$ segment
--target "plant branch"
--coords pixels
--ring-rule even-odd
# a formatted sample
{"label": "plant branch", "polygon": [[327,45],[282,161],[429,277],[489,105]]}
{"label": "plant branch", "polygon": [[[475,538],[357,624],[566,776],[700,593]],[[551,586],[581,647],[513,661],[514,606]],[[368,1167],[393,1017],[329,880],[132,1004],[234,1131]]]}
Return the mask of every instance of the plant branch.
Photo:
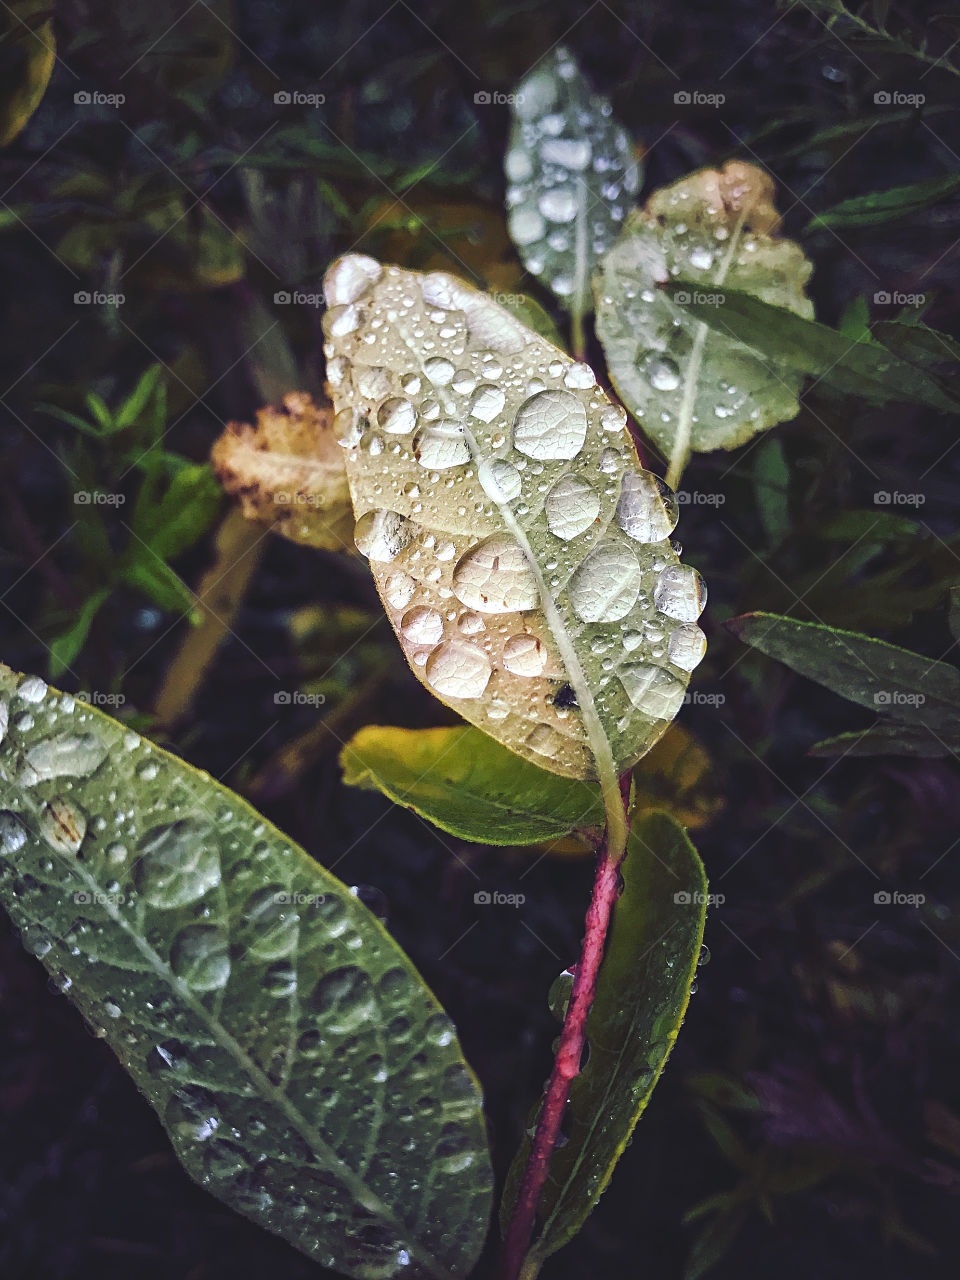
{"label": "plant branch", "polygon": [[[539,1270],[539,1262],[528,1252],[538,1207],[548,1175],[550,1159],[559,1139],[571,1083],[579,1072],[586,1040],[586,1023],[595,996],[599,971],[614,903],[619,893],[619,868],[625,852],[625,841],[610,841],[609,825],[599,846],[597,866],[591,899],[586,915],[585,933],[553,1067],[544,1097],[527,1161],[504,1241],[500,1280],[533,1280]],[[628,810],[631,774],[628,770],[619,780],[620,794],[625,816]],[[623,824],[629,829],[626,816]]]}

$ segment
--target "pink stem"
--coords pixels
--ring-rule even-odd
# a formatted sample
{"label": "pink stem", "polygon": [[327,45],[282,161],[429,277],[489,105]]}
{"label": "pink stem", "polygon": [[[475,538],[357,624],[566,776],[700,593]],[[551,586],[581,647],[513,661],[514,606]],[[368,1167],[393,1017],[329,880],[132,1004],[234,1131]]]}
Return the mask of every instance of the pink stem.
{"label": "pink stem", "polygon": [[[612,910],[619,893],[619,864],[608,857],[606,833],[598,849],[598,861],[591,899],[586,916],[584,937],[555,1060],[542,1105],[530,1151],[505,1239],[499,1280],[518,1280],[531,1240],[538,1206],[549,1171],[549,1162],[558,1140],[572,1080],[579,1072],[586,1039],[586,1023],[594,998]],[[629,770],[619,779],[624,808],[628,808],[631,775]]]}

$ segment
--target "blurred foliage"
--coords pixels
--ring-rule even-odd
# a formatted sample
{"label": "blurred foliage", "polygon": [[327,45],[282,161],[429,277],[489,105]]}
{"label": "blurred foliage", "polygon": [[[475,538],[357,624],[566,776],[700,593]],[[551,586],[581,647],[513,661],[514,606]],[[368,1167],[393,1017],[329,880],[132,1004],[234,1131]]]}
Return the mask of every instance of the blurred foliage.
{"label": "blurred foliage", "polygon": [[[934,373],[941,395],[956,395],[960,295],[956,19],[936,3],[706,4],[528,2],[326,7],[276,0],[197,4],[59,0],[53,20],[57,56],[43,99],[34,104],[50,7],[13,5],[1,18],[0,264],[5,341],[0,351],[0,562],[4,660],[27,671],[66,661],[63,685],[121,700],[120,715],[141,723],[163,685],[214,550],[215,498],[201,477],[214,438],[290,388],[321,395],[319,276],[334,255],[358,247],[415,269],[440,265],[490,289],[537,303],[563,334],[564,316],[511,251],[501,204],[508,108],[473,97],[509,89],[562,37],[645,153],[646,192],[734,156],[769,168],[779,187],[786,228],[815,262],[811,288],[819,322]],[[697,837],[720,903],[707,919],[713,957],[638,1137],[581,1237],[546,1265],[543,1278],[635,1274],[639,1238],[650,1275],[810,1275],[830,1266],[873,1280],[953,1276],[958,1137],[960,893],[954,844],[960,816],[956,759],[808,757],[810,743],[875,727],[876,717],[741,644],[718,624],[756,610],[872,636],[939,661],[956,659],[946,604],[960,576],[958,419],[910,400],[876,406],[811,385],[796,419],[733,454],[701,456],[687,470],[679,535],[710,585],[710,648],[681,716],[724,784]],[[501,1174],[543,1080],[555,1027],[541,994],[576,951],[589,869],[582,860],[489,853],[428,832],[415,817],[339,785],[339,746],[366,722],[424,727],[446,719],[404,670],[363,565],[272,540],[261,560],[171,746],[252,795],[308,850],[323,845],[341,877],[377,884],[390,899],[392,928],[462,1029],[466,1055],[484,1082]],[[148,1280],[195,1271],[211,1280],[266,1268],[291,1279],[321,1272],[192,1193],[99,1045],[56,1004],[19,950],[4,945],[0,1011],[0,1267],[5,1275],[126,1276],[132,1255]],[[528,896],[523,913],[473,909],[477,883]],[[723,106],[675,103],[678,89],[723,92]],[[77,490],[124,495],[125,504],[75,504]],[[291,690],[323,692],[325,704],[275,701]],[[685,1078],[695,1072],[725,1079],[729,1096]]]}

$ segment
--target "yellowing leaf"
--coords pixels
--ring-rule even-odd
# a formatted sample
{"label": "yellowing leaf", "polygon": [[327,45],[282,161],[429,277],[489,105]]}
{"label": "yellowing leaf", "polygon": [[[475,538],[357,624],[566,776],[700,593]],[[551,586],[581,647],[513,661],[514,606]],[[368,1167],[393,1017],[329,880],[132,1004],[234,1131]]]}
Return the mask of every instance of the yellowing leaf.
{"label": "yellowing leaf", "polygon": [[281,407],[268,406],[257,411],[257,426],[232,422],[215,443],[211,455],[213,469],[228,493],[239,496],[244,516],[268,525],[294,542],[332,550],[353,550],[353,519],[342,451],[331,433],[331,410],[315,406],[309,394],[293,391],[284,397]]}
{"label": "yellowing leaf", "polygon": [[705,642],[695,623],[705,600],[699,575],[680,564],[668,538],[678,517],[675,498],[656,477],[640,468],[622,409],[609,402],[587,365],[573,361],[490,299],[447,273],[412,273],[352,254],[333,263],[325,280],[328,378],[357,521],[355,542],[368,557],[381,599],[415,675],[441,700],[516,753],[556,773],[600,780],[608,802],[619,774],[654,744],[675,714]]}
{"label": "yellowing leaf", "polygon": [[639,186],[639,170],[628,135],[612,116],[608,99],[594,94],[568,50],[560,46],[538,61],[534,70],[519,83],[512,106],[513,122],[505,161],[509,231],[528,270],[544,280],[572,313],[582,315],[590,309],[590,275],[599,258],[614,242]]}
{"label": "yellowing leaf", "polygon": [[[653,194],[644,209],[631,215],[618,242],[604,258],[594,282],[597,330],[616,389],[645,432],[670,460],[667,481],[675,486],[690,453],[734,448],[760,431],[796,415],[802,375],[764,359],[757,351],[693,317],[683,303],[706,300],[722,310],[724,287],[749,294],[809,319],[814,311],[803,290],[812,268],[798,245],[777,235],[779,219],[773,204],[774,184],[760,168],[733,160],[721,170],[703,170]],[[660,286],[679,275],[700,292],[671,298]]]}
{"label": "yellowing leaf", "polygon": [[10,32],[10,38],[4,42],[4,80],[6,88],[0,108],[0,147],[6,147],[20,134],[43,99],[56,61],[56,42],[51,18],[42,22],[35,29],[16,17],[8,8]]}

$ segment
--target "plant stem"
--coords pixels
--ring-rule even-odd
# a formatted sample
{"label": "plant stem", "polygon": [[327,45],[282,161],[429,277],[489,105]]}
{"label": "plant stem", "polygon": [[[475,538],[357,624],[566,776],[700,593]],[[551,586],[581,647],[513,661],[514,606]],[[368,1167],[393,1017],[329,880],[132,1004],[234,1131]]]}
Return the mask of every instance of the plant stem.
{"label": "plant stem", "polygon": [[[609,823],[598,849],[598,859],[591,900],[586,914],[585,933],[553,1067],[544,1097],[527,1161],[504,1242],[500,1280],[532,1280],[539,1270],[539,1262],[527,1255],[538,1206],[549,1171],[549,1162],[558,1140],[572,1080],[579,1074],[586,1038],[586,1023],[594,998],[613,906],[619,891],[619,867],[625,853],[625,836],[611,841]],[[628,809],[631,774],[628,770],[619,780],[620,794],[625,816]],[[623,825],[628,834],[629,828],[626,816]]]}
{"label": "plant stem", "polygon": [[581,299],[577,300],[571,311],[571,342],[572,354],[575,360],[580,361],[585,360],[586,348],[584,326],[585,309]]}

